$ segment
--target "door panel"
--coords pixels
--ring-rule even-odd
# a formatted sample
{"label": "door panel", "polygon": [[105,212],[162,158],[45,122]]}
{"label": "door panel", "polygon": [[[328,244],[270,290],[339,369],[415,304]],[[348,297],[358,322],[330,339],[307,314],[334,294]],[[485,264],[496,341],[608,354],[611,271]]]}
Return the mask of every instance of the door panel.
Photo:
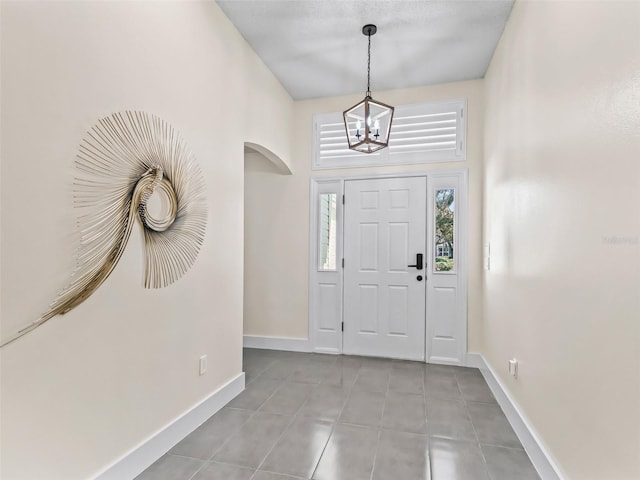
{"label": "door panel", "polygon": [[403,285],[390,285],[388,290],[389,294],[389,314],[388,318],[389,332],[390,335],[398,335],[407,336],[409,332],[408,323],[408,295],[409,297],[408,287]]}
{"label": "door panel", "polygon": [[360,269],[363,271],[367,271],[376,272],[378,269],[378,223],[362,223],[360,226],[360,243],[359,247],[360,253]]}
{"label": "door panel", "polygon": [[335,332],[336,318],[341,318],[341,306],[339,302],[340,294],[337,283],[319,283],[317,294],[319,304],[324,307],[318,312],[318,329],[327,332]]}
{"label": "door panel", "polygon": [[417,253],[425,253],[426,239],[426,177],[420,177],[345,181],[344,292],[344,324],[343,353],[420,360],[424,360],[425,350],[425,280],[418,281],[416,276],[425,273],[407,265],[415,264]]}
{"label": "door panel", "polygon": [[407,258],[409,258],[408,245],[409,225],[406,221],[402,223],[389,223],[389,249],[388,253],[389,261],[389,270],[395,272],[404,272],[407,268]]}
{"label": "door panel", "polygon": [[433,299],[434,303],[433,315],[435,319],[433,333],[435,339],[453,339],[455,336],[455,322],[447,321],[437,321],[438,319],[445,320],[455,319],[456,295],[456,289],[449,287],[435,287]]}
{"label": "door panel", "polygon": [[358,333],[371,334],[377,334],[378,330],[378,285],[359,285],[360,292],[358,310],[358,324],[359,326]]}

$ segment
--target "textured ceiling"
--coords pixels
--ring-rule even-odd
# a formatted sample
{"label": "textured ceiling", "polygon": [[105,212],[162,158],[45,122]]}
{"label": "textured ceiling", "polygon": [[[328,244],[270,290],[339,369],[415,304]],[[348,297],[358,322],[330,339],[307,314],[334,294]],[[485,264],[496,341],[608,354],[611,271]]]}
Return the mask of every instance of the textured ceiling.
{"label": "textured ceiling", "polygon": [[372,23],[378,25],[378,33],[372,37],[371,89],[374,95],[376,91],[480,78],[484,76],[513,4],[513,0],[299,0],[216,0],[221,8],[295,100],[366,92],[367,38],[361,32],[363,24]]}

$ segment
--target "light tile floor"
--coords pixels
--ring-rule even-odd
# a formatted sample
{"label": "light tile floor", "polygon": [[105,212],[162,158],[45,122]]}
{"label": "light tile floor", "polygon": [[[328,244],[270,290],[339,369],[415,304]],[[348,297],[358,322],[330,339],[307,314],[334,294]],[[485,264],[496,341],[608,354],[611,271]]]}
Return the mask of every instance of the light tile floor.
{"label": "light tile floor", "polygon": [[519,480],[540,479],[479,371],[475,369],[382,359],[245,349],[244,364],[247,385],[245,391],[140,475],[136,480],[430,480]]}

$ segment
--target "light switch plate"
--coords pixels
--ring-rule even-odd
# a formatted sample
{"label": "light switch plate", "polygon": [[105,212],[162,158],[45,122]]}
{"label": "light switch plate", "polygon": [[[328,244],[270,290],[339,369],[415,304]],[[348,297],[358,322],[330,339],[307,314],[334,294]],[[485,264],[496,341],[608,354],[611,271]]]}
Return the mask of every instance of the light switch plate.
{"label": "light switch plate", "polygon": [[484,269],[486,270],[490,270],[490,243],[486,243],[484,244],[483,255],[483,261]]}
{"label": "light switch plate", "polygon": [[204,355],[199,358],[199,375],[201,376],[205,374],[207,370],[207,355]]}

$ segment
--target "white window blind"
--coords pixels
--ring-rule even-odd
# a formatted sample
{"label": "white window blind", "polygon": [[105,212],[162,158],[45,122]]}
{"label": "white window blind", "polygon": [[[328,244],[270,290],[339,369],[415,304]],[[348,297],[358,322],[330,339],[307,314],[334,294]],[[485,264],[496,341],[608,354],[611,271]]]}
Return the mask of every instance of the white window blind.
{"label": "white window blind", "polygon": [[405,164],[465,161],[466,145],[466,101],[461,100],[441,103],[428,103],[396,106],[390,134],[389,148],[368,155],[349,150],[341,111],[314,115],[313,124],[314,134],[313,169],[352,168],[379,165]]}

